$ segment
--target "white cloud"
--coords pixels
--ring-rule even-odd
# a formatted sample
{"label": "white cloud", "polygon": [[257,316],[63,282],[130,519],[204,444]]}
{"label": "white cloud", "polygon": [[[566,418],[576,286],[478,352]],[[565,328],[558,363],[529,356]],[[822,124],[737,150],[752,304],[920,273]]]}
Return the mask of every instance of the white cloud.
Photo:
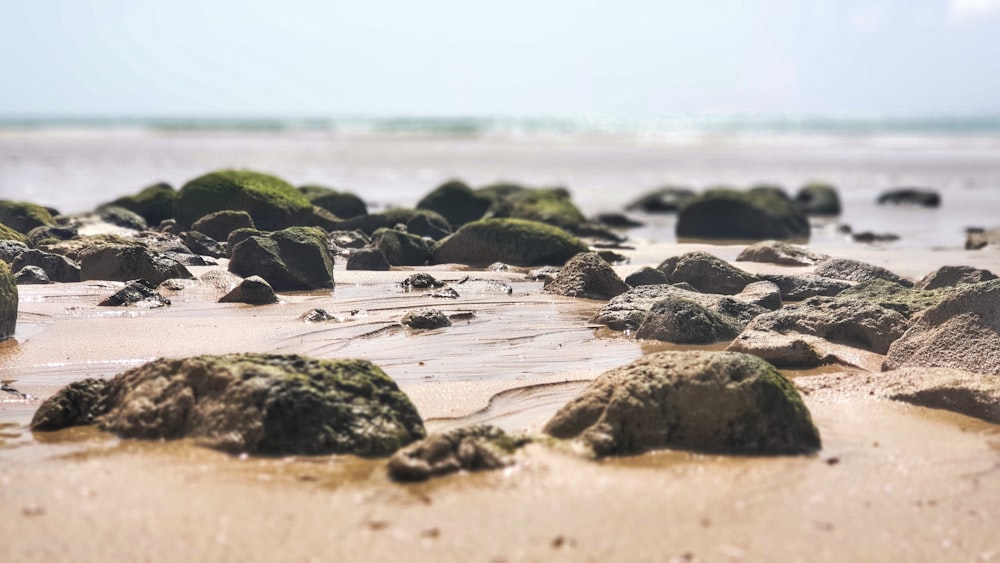
{"label": "white cloud", "polygon": [[948,7],[948,21],[957,24],[965,24],[974,22],[984,18],[1000,14],[1000,0],[949,0]]}

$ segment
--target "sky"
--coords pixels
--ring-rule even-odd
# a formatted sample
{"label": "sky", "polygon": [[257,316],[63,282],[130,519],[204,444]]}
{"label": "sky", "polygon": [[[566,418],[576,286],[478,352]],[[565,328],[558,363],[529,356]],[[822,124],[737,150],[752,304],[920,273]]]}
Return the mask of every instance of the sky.
{"label": "sky", "polygon": [[358,0],[350,2],[294,0],[174,0],[158,2],[120,0],[0,0],[0,116],[672,116],[693,114],[915,116],[1000,115],[1000,0],[618,0],[614,1],[558,0]]}

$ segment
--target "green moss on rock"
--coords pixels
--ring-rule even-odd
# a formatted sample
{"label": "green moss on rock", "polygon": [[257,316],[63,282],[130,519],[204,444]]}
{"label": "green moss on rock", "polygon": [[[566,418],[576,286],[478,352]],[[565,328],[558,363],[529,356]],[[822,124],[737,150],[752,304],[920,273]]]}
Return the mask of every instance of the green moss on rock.
{"label": "green moss on rock", "polygon": [[892,281],[881,279],[872,279],[847,289],[837,295],[836,300],[857,300],[862,302],[873,303],[885,308],[896,311],[909,318],[937,304],[954,293],[956,288],[945,287],[932,290],[922,290],[905,287]]}
{"label": "green moss on rock", "polygon": [[158,225],[163,221],[173,217],[174,205],[178,195],[176,190],[169,184],[161,182],[144,188],[135,194],[121,197],[112,201],[110,205],[122,207],[140,215],[150,225]]}
{"label": "green moss on rock", "polygon": [[809,222],[804,212],[789,198],[777,189],[766,187],[760,187],[749,191],[740,191],[727,188],[718,188],[710,190],[690,201],[681,208],[676,226],[676,233],[679,238],[740,240],[793,239],[801,240],[808,239],[810,232]]}
{"label": "green moss on rock", "polygon": [[350,192],[340,191],[317,185],[305,185],[298,188],[313,204],[328,211],[338,218],[343,219],[367,215],[367,206],[360,197]]}
{"label": "green moss on rock", "polygon": [[18,291],[15,279],[8,264],[0,259],[0,340],[5,340],[11,338],[15,332],[18,309],[19,297]]}
{"label": "green moss on rock", "polygon": [[1,223],[0,224],[0,240],[11,240],[27,244],[28,240],[27,236]]}
{"label": "green moss on rock", "polygon": [[494,219],[481,220],[466,224],[453,235],[441,241],[433,251],[432,263],[455,263],[484,266],[498,261],[517,266],[560,265],[579,253],[588,251],[586,245],[562,229],[538,222],[519,219]]}
{"label": "green moss on rock", "polygon": [[26,234],[33,229],[40,226],[50,226],[55,224],[55,220],[46,208],[33,203],[5,200],[0,200],[0,223],[22,234]]}
{"label": "green moss on rock", "polygon": [[174,213],[175,218],[183,228],[188,228],[196,221],[207,214],[223,210],[241,210],[249,213],[257,227],[266,230],[276,230],[307,223],[312,218],[312,205],[304,195],[286,182],[274,176],[246,170],[223,170],[207,174],[190,181],[182,187],[177,196]]}
{"label": "green moss on rock", "polygon": [[461,181],[453,180],[439,186],[423,197],[417,204],[417,209],[424,209],[433,211],[440,214],[454,227],[458,227],[472,221],[482,218],[495,200],[488,195],[475,192],[467,185]]}

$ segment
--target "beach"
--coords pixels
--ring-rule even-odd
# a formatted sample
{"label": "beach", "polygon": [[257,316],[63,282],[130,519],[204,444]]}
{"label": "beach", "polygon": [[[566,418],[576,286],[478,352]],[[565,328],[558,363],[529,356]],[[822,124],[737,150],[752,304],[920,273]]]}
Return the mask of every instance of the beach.
{"label": "beach", "polygon": [[[166,292],[172,305],[158,309],[97,307],[121,283],[96,281],[21,287],[16,337],[0,344],[0,380],[35,398],[0,400],[0,559],[7,561],[97,560],[472,560],[476,561],[989,560],[1000,558],[995,505],[1000,498],[1000,427],[968,416],[833,390],[803,395],[824,442],[820,452],[803,456],[730,456],[667,450],[595,461],[534,443],[516,454],[516,465],[497,472],[461,473],[419,484],[398,484],[386,476],[385,460],[340,456],[257,457],[222,454],[185,441],[149,442],[122,439],[87,428],[34,434],[26,427],[39,403],[64,385],[88,377],[106,378],[160,357],[252,352],[367,359],[381,367],[413,401],[431,432],[485,421],[511,432],[538,432],[547,419],[599,374],[658,350],[722,350],[726,343],[684,346],[635,338],[589,322],[604,302],[542,293],[543,283],[516,271],[498,272],[456,266],[398,267],[386,272],[348,271],[338,259],[333,291],[279,292],[280,303],[260,307],[216,303],[229,287],[200,280]],[[32,201],[75,214],[162,180],[178,186],[201,173],[220,168],[250,168],[280,175],[294,184],[321,183],[356,192],[375,209],[414,205],[422,195],[451,177],[477,186],[504,180],[535,186],[566,186],[584,213],[619,212],[639,195],[659,185],[782,185],[792,192],[811,179],[836,184],[845,207],[839,219],[814,219],[808,248],[877,265],[914,281],[946,264],[1000,271],[997,249],[965,250],[965,230],[1000,224],[1000,137],[987,135],[888,135],[514,136],[294,132],[30,131],[0,131],[0,198]],[[704,250],[732,263],[746,245],[677,241],[674,215],[641,215],[646,226],[629,229],[616,270],[621,277],[693,250]],[[467,276],[509,284],[511,293],[481,289],[448,301],[405,289],[400,282],[419,270],[456,284]],[[930,187],[942,195],[937,209],[880,207],[874,201],[882,190],[903,186]],[[462,318],[447,329],[413,331],[395,322],[408,310],[432,306]],[[839,228],[846,223],[854,232],[896,233],[894,242],[858,243]],[[784,373],[792,377],[863,370],[836,364]],[[301,319],[313,308],[324,308],[338,320],[320,325]],[[752,273],[803,271],[769,264],[737,263]],[[224,262],[191,270],[207,281]]]}

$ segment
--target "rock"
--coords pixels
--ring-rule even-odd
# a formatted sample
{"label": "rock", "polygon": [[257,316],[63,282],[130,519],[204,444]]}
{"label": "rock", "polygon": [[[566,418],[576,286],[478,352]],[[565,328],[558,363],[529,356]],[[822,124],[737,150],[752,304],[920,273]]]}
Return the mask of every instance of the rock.
{"label": "rock", "polygon": [[775,284],[779,289],[783,301],[798,301],[817,296],[835,296],[854,285],[850,282],[818,276],[814,274],[790,275],[763,274],[759,277],[764,280]]}
{"label": "rock", "polygon": [[87,380],[69,385],[41,405],[30,424],[33,430],[56,430],[70,426],[96,423],[99,428],[126,438],[160,440],[191,438],[207,446],[235,453],[284,454],[350,454],[383,457],[426,435],[422,421],[409,399],[381,369],[365,360],[321,360],[291,355],[233,354],[221,356],[200,356],[183,359],[159,359],[123,373],[104,383]]}
{"label": "rock", "polygon": [[695,251],[669,258],[660,264],[657,268],[664,273],[672,284],[685,282],[702,292],[722,294],[737,294],[748,284],[758,281],[757,277],[734,266],[723,260],[703,251]]}
{"label": "rock", "polygon": [[644,223],[633,219],[622,213],[600,213],[593,219],[598,223],[612,228],[616,228],[620,229],[642,227],[646,224]]}
{"label": "rock", "polygon": [[[46,208],[36,204],[9,200],[0,200],[0,223],[21,234],[26,234],[34,228],[42,226],[55,226],[55,220]],[[9,239],[9,234],[6,239],[24,241],[20,239]]]}
{"label": "rock", "polygon": [[283,230],[258,234],[241,241],[232,248],[229,271],[244,277],[257,275],[268,281],[275,291],[291,291],[334,288],[333,259],[328,247],[325,233],[316,227],[292,227]]}
{"label": "rock", "polygon": [[158,225],[163,221],[173,217],[174,203],[177,197],[177,193],[171,185],[161,182],[144,188],[134,195],[124,196],[114,200],[109,204],[127,209],[139,215],[150,225]]}
{"label": "rock", "polygon": [[460,297],[460,295],[454,288],[450,287],[445,287],[429,293],[430,296],[435,298],[456,299]]}
{"label": "rock", "polygon": [[881,279],[873,279],[847,289],[838,295],[839,298],[857,300],[876,304],[882,307],[899,312],[905,317],[910,318],[932,306],[938,304],[946,297],[951,294],[951,288],[939,288],[935,290],[921,290],[904,287],[893,282]]}
{"label": "rock", "polygon": [[830,258],[829,256],[809,250],[805,247],[782,241],[768,240],[755,243],[746,247],[735,259],[737,261],[769,263],[787,266],[811,266]]}
{"label": "rock", "polygon": [[39,249],[45,246],[62,241],[67,241],[75,238],[79,236],[78,228],[73,224],[68,226],[43,226],[32,229],[27,235],[28,243],[32,246]]}
{"label": "rock", "polygon": [[[0,238],[0,259],[8,264],[12,264],[13,262],[19,255],[28,250],[28,246],[23,242],[15,240],[9,240]],[[4,227],[0,224],[0,231]],[[2,232],[0,232],[0,237],[2,237]]]}
{"label": "rock", "polygon": [[630,211],[642,211],[648,213],[675,213],[684,205],[695,198],[697,194],[689,188],[674,186],[665,186],[646,193],[627,205],[626,209]]}
{"label": "rock", "polygon": [[346,270],[381,271],[386,271],[390,270],[390,264],[383,250],[379,248],[363,248],[352,251],[348,257],[346,265]]}
{"label": "rock", "polygon": [[221,303],[244,303],[252,305],[263,305],[276,303],[278,298],[270,284],[265,280],[259,276],[254,275],[246,278],[228,293],[218,300]]}
{"label": "rock", "polygon": [[966,284],[977,283],[997,279],[996,275],[989,271],[984,269],[979,269],[968,266],[943,266],[937,270],[928,274],[914,285],[915,289],[931,290],[946,287],[952,287],[962,284]]}
{"label": "rock", "polygon": [[863,282],[875,279],[883,279],[907,287],[912,287],[913,283],[895,274],[884,268],[852,259],[836,258],[831,258],[818,264],[814,271],[815,275],[836,279],[858,282]]}
{"label": "rock", "polygon": [[676,227],[676,234],[679,239],[731,239],[735,240],[798,239],[808,239],[810,234],[809,223],[804,213],[786,196],[778,196],[771,190],[762,190],[742,192],[730,189],[720,188],[710,190],[686,204],[679,212]]}
{"label": "rock", "polygon": [[445,284],[429,274],[423,273],[413,273],[400,284],[407,289],[423,289],[443,287]]}
{"label": "rock", "polygon": [[194,277],[185,267],[174,260],[136,244],[128,245],[102,244],[85,248],[79,253],[80,273],[80,280],[89,280],[128,281],[138,279],[144,279],[154,286],[172,278],[188,279]]}
{"label": "rock", "polygon": [[182,227],[190,226],[199,219],[211,213],[223,210],[242,210],[249,214],[258,228],[266,230],[276,230],[306,223],[312,217],[312,205],[304,195],[289,184],[277,177],[246,170],[219,170],[191,180],[179,190],[175,204],[174,217]]}
{"label": "rock", "polygon": [[759,281],[748,284],[735,298],[743,302],[759,306],[765,309],[772,310],[776,310],[781,308],[783,304],[781,292],[780,288],[774,283],[769,281]]}
{"label": "rock", "polygon": [[653,285],[668,284],[669,281],[664,273],[657,269],[645,266],[626,277],[624,281],[628,286],[635,287],[645,285]]}
{"label": "rock", "polygon": [[364,248],[370,245],[371,241],[369,237],[359,230],[351,231],[334,231],[328,233],[327,238],[332,252],[344,256],[349,256],[353,250]]}
{"label": "rock", "polygon": [[584,244],[561,229],[538,222],[518,219],[484,219],[466,224],[454,234],[444,239],[435,247],[431,259],[433,263],[455,263],[482,266],[499,261],[519,266],[562,264],[577,254],[588,250]]}
{"label": "rock", "polygon": [[367,206],[360,197],[350,192],[340,191],[317,185],[305,185],[298,188],[310,201],[313,205],[325,209],[340,219],[346,219],[368,214]]}
{"label": "rock", "polygon": [[106,205],[96,208],[96,214],[100,221],[123,228],[139,231],[147,229],[149,226],[146,221],[142,216],[135,212],[120,206],[114,205]]}
{"label": "rock", "polygon": [[225,258],[227,255],[227,251],[221,244],[211,237],[198,231],[193,230],[182,232],[181,237],[184,245],[196,254],[216,258]]}
{"label": "rock", "polygon": [[459,471],[475,471],[500,469],[513,465],[512,452],[531,441],[525,437],[512,437],[499,428],[489,425],[475,425],[437,433],[397,451],[389,460],[387,468],[390,477],[398,481],[421,481]]}
{"label": "rock", "polygon": [[452,324],[448,317],[438,309],[420,309],[422,310],[408,312],[400,319],[400,323],[414,329],[434,329],[450,327]]}
{"label": "rock", "polygon": [[556,276],[555,281],[545,286],[543,292],[572,297],[607,300],[628,291],[629,287],[602,258],[595,253],[589,252],[578,254],[569,260]]}
{"label": "rock", "polygon": [[965,250],[977,250],[989,247],[995,247],[1000,246],[1000,228],[994,229],[968,229],[965,246]]}
{"label": "rock", "polygon": [[430,210],[440,214],[455,228],[465,224],[482,218],[493,203],[493,199],[486,195],[474,192],[470,187],[461,181],[451,180],[439,186],[423,197],[418,203],[416,208]]}
{"label": "rock", "polygon": [[795,454],[812,452],[820,447],[820,438],[807,409],[792,384],[767,363],[753,356],[726,352],[661,352],[647,355],[628,365],[606,372],[590,383],[582,393],[558,411],[544,427],[544,432],[560,439],[577,438],[597,456],[626,455],[663,447],[743,454]]}
{"label": "rock", "polygon": [[0,260],[0,342],[13,337],[15,331],[17,318],[19,299],[19,295],[15,279],[7,263]]}
{"label": "rock", "polygon": [[821,182],[812,182],[801,187],[795,197],[795,202],[807,215],[826,216],[835,216],[841,214],[841,204],[837,190],[833,185]]}
{"label": "rock", "polygon": [[512,192],[507,196],[494,203],[492,210],[492,217],[519,219],[540,222],[573,232],[579,226],[586,222],[586,218],[571,200],[569,193],[563,188],[536,188]]}
{"label": "rock", "polygon": [[381,228],[395,229],[399,225],[403,225],[409,233],[430,238],[438,241],[452,233],[451,227],[448,221],[438,213],[428,210],[398,209],[391,209],[384,212],[356,217],[344,220],[338,223],[336,230],[359,230],[369,236],[373,235],[375,231]]}
{"label": "rock", "polygon": [[305,322],[326,322],[338,320],[336,316],[332,315],[324,309],[320,308],[314,308],[301,315],[299,318]]}
{"label": "rock", "polygon": [[858,233],[852,233],[851,238],[856,242],[872,244],[870,243],[892,242],[900,239],[899,235],[891,233],[874,233],[869,231]]}
{"label": "rock", "polygon": [[636,331],[635,336],[641,339],[652,339],[681,344],[703,344],[732,339],[740,332],[742,326],[734,319],[711,310],[691,300],[674,296],[654,303]]}
{"label": "rock", "polygon": [[914,205],[924,207],[936,207],[940,206],[941,200],[939,194],[935,191],[927,189],[917,188],[896,188],[884,192],[878,196],[877,203],[881,205],[887,204],[900,205]]}
{"label": "rock", "polygon": [[390,265],[397,266],[422,266],[428,262],[431,252],[431,244],[425,239],[419,236],[391,229],[382,228],[375,231],[372,238],[372,245],[376,248],[382,250]]}
{"label": "rock", "polygon": [[169,306],[171,302],[156,291],[147,281],[139,279],[129,282],[126,286],[106,299],[98,303],[98,306],[128,306],[133,305],[146,308],[157,308],[165,306]]}
{"label": "rock", "polygon": [[605,325],[614,330],[636,330],[644,321],[647,315],[657,303],[667,299],[677,298],[692,301],[713,312],[724,316],[739,324],[740,329],[754,317],[768,311],[763,308],[750,302],[753,298],[743,301],[746,296],[727,296],[716,294],[706,294],[683,288],[678,285],[650,285],[636,287],[612,299],[596,313],[590,322]]}
{"label": "rock", "polygon": [[41,285],[54,283],[48,276],[44,270],[37,266],[27,265],[18,269],[15,275],[15,280],[17,285]]}
{"label": "rock", "polygon": [[48,280],[63,283],[81,282],[81,267],[71,260],[62,255],[31,249],[20,254],[11,264],[12,270],[18,271],[28,266],[38,267],[44,271]]}
{"label": "rock", "polygon": [[829,395],[841,400],[846,395],[851,394],[863,397],[886,398],[925,407],[946,410],[981,419],[995,424],[1000,423],[1000,380],[989,375],[951,368],[903,368],[881,373],[838,373],[799,377],[794,380],[796,384],[805,394],[822,396]]}
{"label": "rock", "polygon": [[0,224],[0,243],[14,243],[25,244],[28,240],[27,236],[1,223]]}
{"label": "rock", "polygon": [[923,312],[903,335],[891,345],[886,355],[884,370],[918,366],[927,367],[952,367],[975,372],[1000,375],[1000,315],[1000,280],[991,280],[979,283],[960,285],[954,292]]}
{"label": "rock", "polygon": [[192,223],[191,230],[202,233],[217,241],[226,241],[232,232],[243,228],[256,229],[256,225],[247,211],[226,209],[206,214]]}
{"label": "rock", "polygon": [[481,295],[510,295],[514,292],[512,286],[500,280],[473,278],[467,276],[456,283],[461,289],[464,295],[476,294]]}

